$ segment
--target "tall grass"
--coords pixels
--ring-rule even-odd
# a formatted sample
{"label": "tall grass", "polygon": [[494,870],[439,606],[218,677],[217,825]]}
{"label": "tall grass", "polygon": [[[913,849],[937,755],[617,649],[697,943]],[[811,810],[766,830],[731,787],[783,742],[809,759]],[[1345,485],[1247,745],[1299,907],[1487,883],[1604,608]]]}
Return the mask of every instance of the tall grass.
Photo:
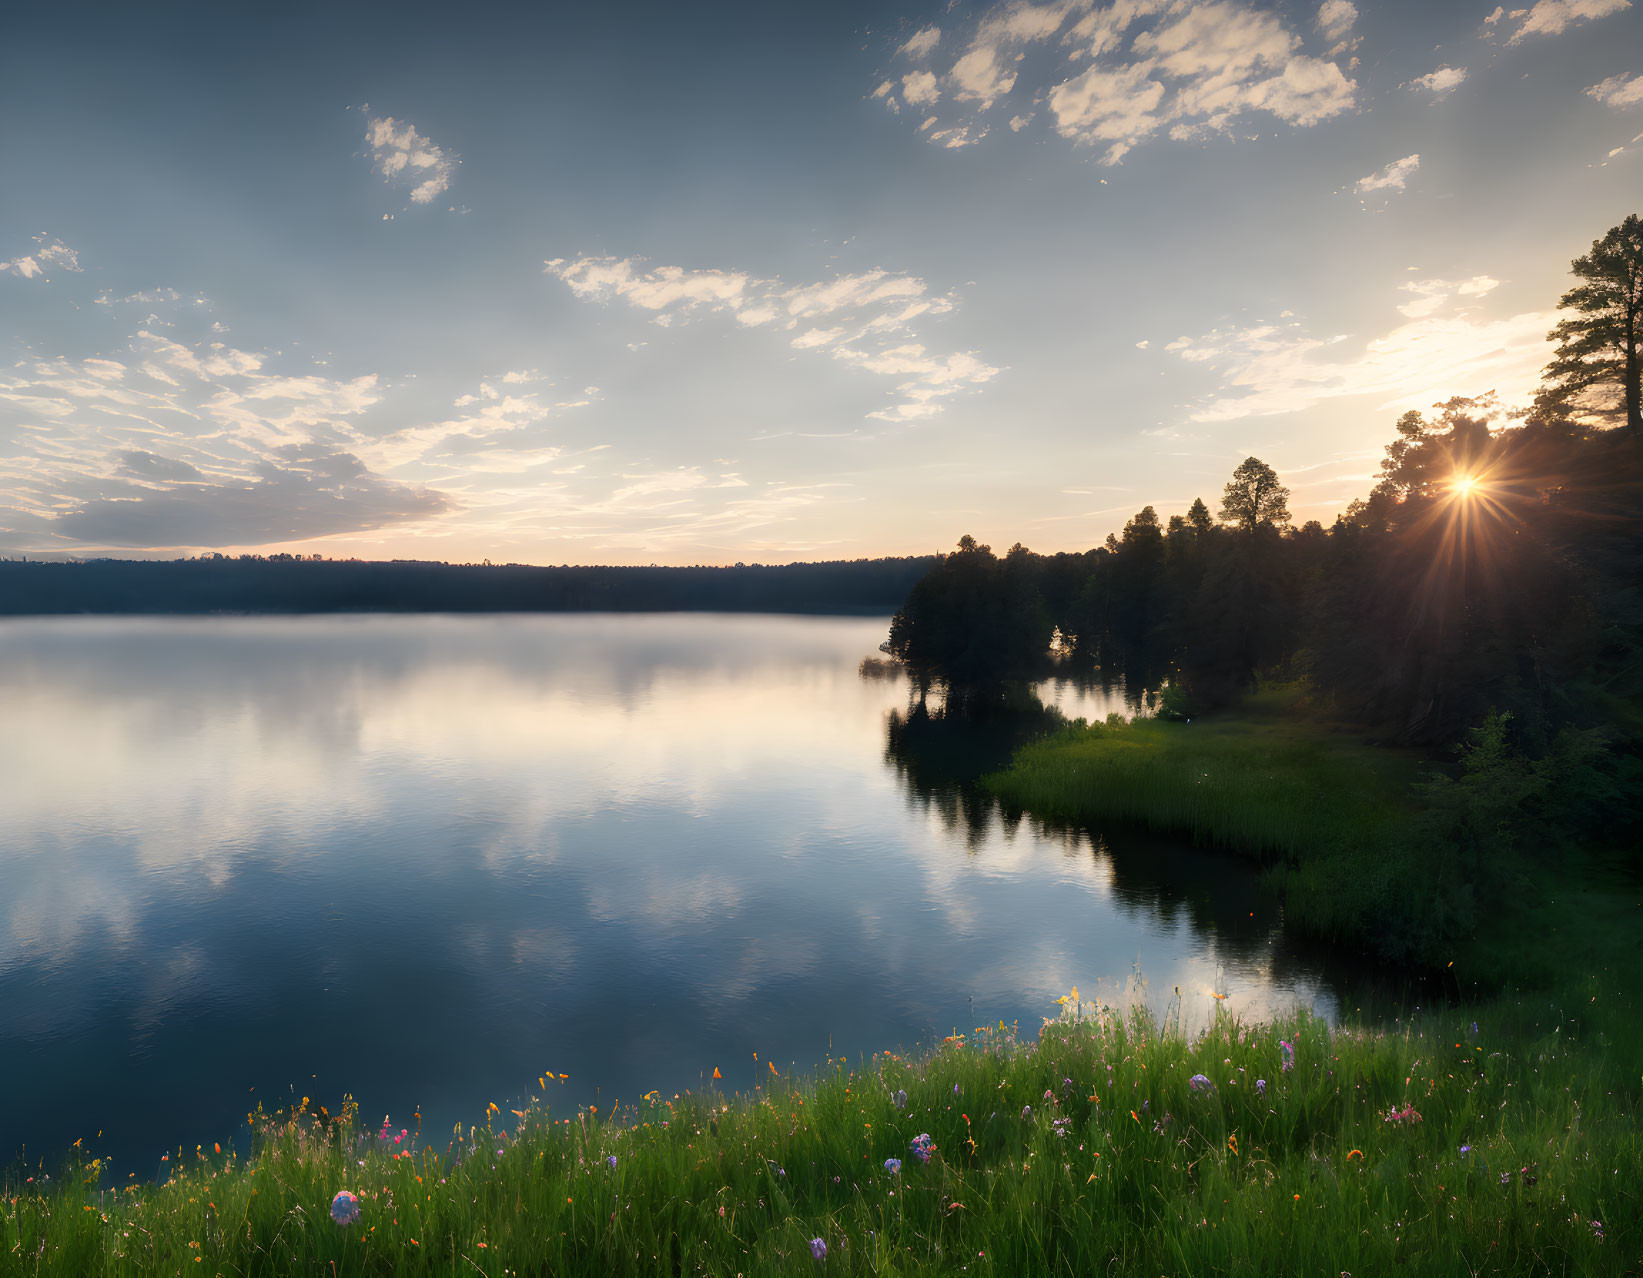
{"label": "tall grass", "polygon": [[[813,1082],[774,1077],[740,1097],[651,1095],[619,1112],[490,1109],[481,1125],[433,1142],[312,1109],[253,1118],[257,1150],[250,1162],[200,1149],[178,1158],[166,1183],[110,1189],[100,1167],[83,1163],[61,1178],[10,1186],[0,1205],[0,1272],[51,1275],[674,1274],[1294,1275],[1631,1273],[1642,1254],[1637,1028],[1595,1027],[1554,1007],[1501,1003],[1481,1012],[1428,1016],[1385,1032],[1335,1028],[1304,1016],[1261,1027],[1224,1014],[1195,1039],[1138,1011],[1126,1015],[1073,1000],[1030,1044],[1005,1026],[957,1038],[913,1060],[885,1053],[853,1069],[834,1062]],[[361,1198],[358,1224],[334,1225],[327,1206],[342,1188]],[[928,1164],[910,1148],[921,1132],[934,1141]]]}
{"label": "tall grass", "polygon": [[1003,802],[1050,824],[1134,824],[1228,847],[1265,862],[1272,885],[1284,892],[1287,922],[1301,932],[1329,940],[1354,942],[1389,959],[1442,967],[1475,920],[1475,903],[1464,885],[1444,878],[1442,864],[1412,831],[1417,808],[1410,792],[1422,761],[1413,753],[1363,745],[1353,737],[1288,714],[1281,694],[1247,702],[1240,712],[1190,724],[1147,719],[1074,727],[1020,749],[1009,767],[982,780]]}

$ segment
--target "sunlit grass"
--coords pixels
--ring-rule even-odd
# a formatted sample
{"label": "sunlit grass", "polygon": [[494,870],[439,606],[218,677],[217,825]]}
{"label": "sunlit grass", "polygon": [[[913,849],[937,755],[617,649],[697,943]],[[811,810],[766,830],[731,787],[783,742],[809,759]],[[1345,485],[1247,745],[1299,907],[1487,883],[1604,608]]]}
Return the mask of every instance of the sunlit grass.
{"label": "sunlit grass", "polygon": [[[1589,1025],[1582,1010],[1500,1003],[1376,1031],[1334,1028],[1307,1017],[1251,1026],[1226,1013],[1192,1039],[1146,1016],[1072,1004],[1030,1044],[998,1026],[909,1059],[885,1053],[853,1069],[836,1062],[811,1082],[781,1077],[742,1097],[653,1095],[619,1112],[490,1109],[483,1124],[409,1149],[353,1113],[255,1116],[256,1154],[249,1163],[204,1149],[182,1156],[167,1184],[114,1189],[89,1164],[56,1181],[13,1185],[0,1203],[0,1272],[36,1274],[762,1274],[785,1273],[1156,1274],[1623,1273],[1640,1252],[1638,1081],[1643,1035]],[[357,1193],[363,1213],[355,1226],[334,1225],[328,1206],[341,1189]],[[921,1133],[934,1141],[928,1164],[910,1149]],[[1284,1071],[1281,1040],[1293,1044],[1293,1070]],[[812,1259],[813,1238],[826,1241],[826,1261]]]}

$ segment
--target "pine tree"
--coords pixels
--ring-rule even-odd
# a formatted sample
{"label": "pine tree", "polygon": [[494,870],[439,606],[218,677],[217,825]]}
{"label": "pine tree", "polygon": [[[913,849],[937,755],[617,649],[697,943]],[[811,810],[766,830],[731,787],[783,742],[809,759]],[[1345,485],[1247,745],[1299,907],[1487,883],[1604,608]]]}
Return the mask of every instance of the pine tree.
{"label": "pine tree", "polygon": [[1592,245],[1591,253],[1572,262],[1572,271],[1582,282],[1562,296],[1558,308],[1574,313],[1561,320],[1548,336],[1560,344],[1544,375],[1546,385],[1536,403],[1542,414],[1579,414],[1623,418],[1633,438],[1643,438],[1643,405],[1640,401],[1640,379],[1643,369],[1643,221],[1634,213]]}

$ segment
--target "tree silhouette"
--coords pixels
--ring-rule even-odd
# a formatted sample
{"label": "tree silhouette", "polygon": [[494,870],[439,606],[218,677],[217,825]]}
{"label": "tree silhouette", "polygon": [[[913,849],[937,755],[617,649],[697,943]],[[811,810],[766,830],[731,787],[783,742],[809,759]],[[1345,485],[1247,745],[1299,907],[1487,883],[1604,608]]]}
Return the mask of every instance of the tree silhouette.
{"label": "tree silhouette", "polygon": [[1571,270],[1582,282],[1561,297],[1559,309],[1574,312],[1556,325],[1548,337],[1560,345],[1543,375],[1547,384],[1536,405],[1544,412],[1567,415],[1571,412],[1599,416],[1623,416],[1632,438],[1643,438],[1643,404],[1640,400],[1640,378],[1643,374],[1640,346],[1643,342],[1643,221],[1634,213],[1592,245],[1590,253],[1573,261]]}
{"label": "tree silhouette", "polygon": [[1249,457],[1237,467],[1230,482],[1225,486],[1220,519],[1252,533],[1263,524],[1279,527],[1288,524],[1291,517],[1286,505],[1290,490],[1280,484],[1276,472],[1258,458]]}

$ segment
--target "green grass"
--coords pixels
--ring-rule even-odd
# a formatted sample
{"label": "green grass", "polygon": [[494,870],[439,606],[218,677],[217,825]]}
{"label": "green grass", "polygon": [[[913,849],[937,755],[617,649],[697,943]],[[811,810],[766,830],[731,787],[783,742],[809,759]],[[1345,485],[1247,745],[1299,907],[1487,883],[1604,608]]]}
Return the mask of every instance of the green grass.
{"label": "green grass", "polygon": [[[1378,1031],[1333,1028],[1308,1017],[1258,1027],[1223,1014],[1201,1036],[1087,1004],[1025,1044],[1006,1028],[944,1045],[913,1061],[884,1054],[852,1071],[839,1063],[809,1083],[774,1077],[754,1095],[653,1097],[612,1117],[584,1110],[561,1118],[541,1103],[412,1151],[309,1109],[256,1120],[257,1153],[250,1163],[203,1150],[178,1159],[166,1184],[108,1190],[92,1164],[58,1181],[13,1186],[0,1202],[0,1272],[37,1275],[705,1274],[1294,1275],[1638,1273],[1643,1249],[1638,1112],[1643,1039],[1632,1016],[1505,1001]],[[327,1216],[332,1195],[345,1187],[361,1197],[361,1221],[341,1228]],[[908,1149],[920,1132],[934,1138],[928,1165]],[[1283,1072],[1280,1039],[1294,1043],[1294,1070]],[[812,1259],[810,1239],[826,1241],[826,1261]],[[1214,1090],[1194,1091],[1189,1080],[1201,1072]]]}
{"label": "green grass", "polygon": [[1052,824],[1096,825],[1122,823],[1191,835],[1197,842],[1225,846],[1266,862],[1272,884],[1284,893],[1288,924],[1306,934],[1375,948],[1388,958],[1442,967],[1463,924],[1444,915],[1450,901],[1431,881],[1432,859],[1408,834],[1416,810],[1410,788],[1425,761],[1419,753],[1375,747],[1296,711],[1293,691],[1279,690],[1248,699],[1237,711],[1188,724],[1150,719],[1075,727],[1020,749],[1008,768],[983,780],[1004,803]]}

